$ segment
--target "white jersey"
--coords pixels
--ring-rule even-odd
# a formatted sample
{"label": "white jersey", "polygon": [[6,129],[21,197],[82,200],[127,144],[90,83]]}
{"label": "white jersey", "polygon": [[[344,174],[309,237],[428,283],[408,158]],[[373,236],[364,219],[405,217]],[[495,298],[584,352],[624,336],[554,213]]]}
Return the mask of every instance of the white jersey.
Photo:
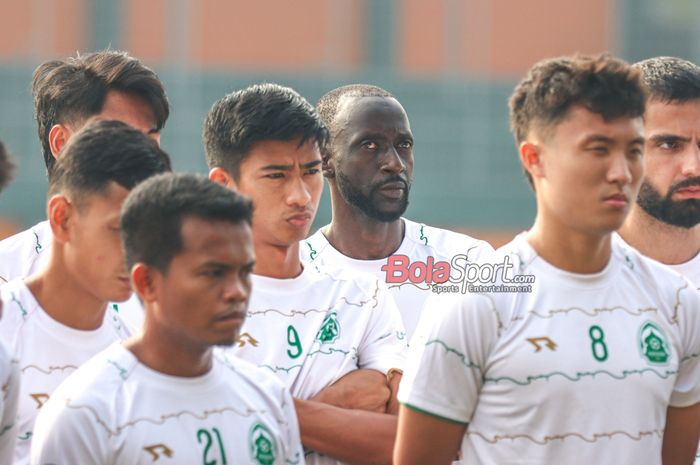
{"label": "white jersey", "polygon": [[681,274],[690,280],[694,284],[696,288],[700,290],[700,252],[695,257],[684,263],[675,265],[666,265],[675,271]]}
{"label": "white jersey", "polygon": [[74,329],[57,322],[42,309],[31,292],[22,280],[14,280],[0,287],[0,296],[4,304],[3,317],[0,321],[0,338],[6,345],[13,357],[18,360],[21,379],[20,395],[19,399],[17,443],[15,454],[15,464],[28,464],[30,443],[32,439],[34,422],[39,411],[59,384],[82,364],[114,342],[126,338],[131,334],[116,312],[108,310],[105,314],[104,322],[99,329],[88,331]]}
{"label": "white jersey", "polygon": [[[299,277],[292,279],[277,279],[253,275],[253,291],[238,345],[230,349],[235,355],[277,375],[290,390],[293,396],[307,400],[348,373],[359,368],[373,369],[385,373],[394,368],[403,369],[406,348],[405,335],[400,316],[385,286],[377,280],[363,274],[346,274],[340,271],[328,272],[307,265]],[[313,453],[306,458],[308,464],[336,464],[341,462]]]}
{"label": "white jersey", "polygon": [[17,432],[17,412],[19,396],[19,387],[20,381],[17,361],[11,358],[10,352],[5,348],[4,344],[0,341],[0,385],[1,389],[0,394],[0,464],[10,464],[13,458]]}
{"label": "white jersey", "polygon": [[130,465],[149,465],[156,463],[179,465],[213,464],[304,465],[304,460],[292,398],[279,380],[248,363],[219,355],[215,357],[212,369],[203,376],[191,378],[171,376],[153,370],[140,363],[133,353],[117,343],[93,358],[66,380],[55,393],[39,415],[31,455],[31,464]]}
{"label": "white jersey", "polygon": [[34,274],[44,267],[48,262],[53,239],[49,221],[43,221],[26,230],[0,241],[0,284],[19,278],[23,278]]}
{"label": "white jersey", "polygon": [[[389,257],[376,260],[357,260],[344,255],[331,245],[322,232],[326,227],[320,229],[301,244],[302,259],[325,266],[369,273],[387,284],[398,307],[410,341],[418,324],[425,299],[431,294],[438,291],[434,284],[442,284],[435,271],[437,262],[448,262],[452,268],[464,267],[467,262],[476,262],[485,260],[494,250],[487,242],[475,239],[466,235],[417,223],[403,218],[405,233],[400,248]],[[449,273],[454,277],[460,274],[456,269]],[[444,281],[445,286],[453,283]],[[421,277],[422,269],[426,270]]]}
{"label": "white jersey", "polygon": [[[48,264],[53,241],[53,237],[49,221],[42,221],[31,228],[0,241],[0,285],[15,279],[24,278],[37,273]],[[127,301],[119,303],[110,303],[109,307],[120,313],[121,320],[133,331],[139,330],[143,322],[144,316],[143,307],[134,292]]]}
{"label": "white jersey", "polygon": [[398,394],[402,404],[468,426],[461,446],[465,464],[543,463],[552,464],[614,464],[629,463],[660,464],[662,439],[668,406],[685,407],[700,402],[700,311],[700,296],[686,279],[631,249],[613,243],[611,259],[603,271],[593,274],[574,274],[556,268],[539,257],[522,234],[496,252],[496,256],[510,256],[516,266],[515,274],[536,276],[530,293],[488,293],[442,296],[425,304],[443,306],[446,314],[428,331],[423,348],[414,347]]}

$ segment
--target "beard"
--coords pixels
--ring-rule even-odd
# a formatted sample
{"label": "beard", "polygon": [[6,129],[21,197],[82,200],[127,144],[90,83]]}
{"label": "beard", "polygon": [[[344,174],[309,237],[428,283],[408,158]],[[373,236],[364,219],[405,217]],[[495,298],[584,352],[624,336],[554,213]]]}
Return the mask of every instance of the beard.
{"label": "beard", "polygon": [[[357,209],[370,218],[383,222],[392,222],[400,218],[402,214],[406,211],[408,204],[408,196],[411,184],[410,180],[406,181],[399,176],[393,176],[377,184],[371,186],[368,194],[364,193],[359,189],[341,172],[336,172],[336,183],[339,191],[345,202]],[[394,205],[392,209],[381,209],[378,205],[377,197],[381,188],[388,182],[405,182],[405,188],[401,197]]]}
{"label": "beard", "polygon": [[700,199],[688,199],[677,201],[672,200],[673,194],[679,190],[691,186],[700,186],[700,178],[696,177],[682,181],[670,187],[667,194],[663,196],[649,183],[645,180],[642,182],[637,199],[638,205],[647,213],[658,220],[670,225],[687,229],[691,228],[700,223]]}

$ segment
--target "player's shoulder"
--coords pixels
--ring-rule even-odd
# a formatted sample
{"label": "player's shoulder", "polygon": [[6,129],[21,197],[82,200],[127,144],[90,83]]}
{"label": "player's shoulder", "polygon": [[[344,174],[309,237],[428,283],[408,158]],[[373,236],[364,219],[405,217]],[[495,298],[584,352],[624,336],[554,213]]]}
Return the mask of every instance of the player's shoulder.
{"label": "player's shoulder", "polygon": [[222,349],[215,349],[214,363],[224,374],[231,379],[229,384],[239,387],[246,385],[256,391],[261,391],[269,393],[274,393],[276,397],[286,389],[284,383],[274,374],[250,362],[232,354],[230,350]]}
{"label": "player's shoulder", "polygon": [[40,253],[50,241],[52,234],[49,221],[43,221],[38,223],[30,228],[8,237],[0,241],[0,256],[4,257],[8,256],[12,256],[23,253],[28,252]]}
{"label": "player's shoulder", "polygon": [[19,277],[23,277],[31,271],[31,265],[34,260],[44,253],[50,247],[52,234],[49,221],[42,221],[34,226],[0,241],[0,277],[7,281]]}
{"label": "player's shoulder", "polygon": [[0,298],[3,302],[3,311],[0,320],[0,333],[7,338],[11,338],[16,334],[17,330],[39,310],[39,305],[24,282],[22,278],[16,278],[0,286]]}
{"label": "player's shoulder", "polygon": [[310,265],[310,272],[313,274],[316,281],[315,285],[322,289],[333,290],[340,288],[346,293],[366,295],[374,295],[384,286],[376,277],[369,273],[330,264],[317,264],[315,263]]}
{"label": "player's shoulder", "polygon": [[89,405],[95,407],[107,408],[119,402],[120,393],[124,392],[123,385],[129,382],[132,373],[138,362],[135,356],[125,348],[119,342],[115,342],[83,364],[63,381],[51,397],[65,401],[69,399],[72,404]]}
{"label": "player's shoulder", "polygon": [[469,236],[469,235],[416,222],[403,218],[405,226],[405,235],[404,240],[409,242],[415,247],[426,250],[426,254],[443,259],[449,259],[456,255],[466,255],[469,261],[478,261],[490,256],[494,250],[492,246],[488,242]]}
{"label": "player's shoulder", "polygon": [[629,279],[635,280],[637,285],[652,292],[656,293],[661,302],[671,303],[675,306],[681,292],[693,299],[698,299],[698,293],[693,284],[685,277],[676,271],[652,258],[647,257],[617,236],[612,239],[612,257],[620,262]]}
{"label": "player's shoulder", "polygon": [[302,260],[312,262],[325,252],[327,247],[330,247],[330,244],[322,231],[326,226],[320,228],[313,234],[301,242],[300,247],[300,253]]}

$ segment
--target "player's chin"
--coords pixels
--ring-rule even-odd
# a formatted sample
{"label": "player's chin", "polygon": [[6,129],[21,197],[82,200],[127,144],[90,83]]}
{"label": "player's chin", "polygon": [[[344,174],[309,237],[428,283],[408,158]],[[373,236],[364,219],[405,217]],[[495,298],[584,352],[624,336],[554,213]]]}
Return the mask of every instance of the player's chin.
{"label": "player's chin", "polygon": [[118,302],[116,303],[127,301],[131,296],[133,291],[131,287],[119,286],[121,287],[111,290],[106,295],[104,300],[111,302]]}

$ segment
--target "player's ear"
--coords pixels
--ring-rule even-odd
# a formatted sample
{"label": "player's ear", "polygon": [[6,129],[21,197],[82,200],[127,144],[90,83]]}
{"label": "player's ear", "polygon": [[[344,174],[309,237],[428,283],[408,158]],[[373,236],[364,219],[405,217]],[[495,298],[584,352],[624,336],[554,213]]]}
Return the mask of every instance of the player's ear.
{"label": "player's ear", "polygon": [[157,287],[156,283],[159,272],[154,268],[143,263],[136,263],[131,270],[131,279],[133,288],[143,302],[151,302],[155,300],[157,295]]}
{"label": "player's ear", "polygon": [[534,178],[541,178],[544,174],[544,165],[542,162],[542,158],[541,147],[536,143],[529,141],[523,141],[519,147],[519,155],[523,168]]}
{"label": "player's ear", "polygon": [[75,206],[64,195],[59,194],[51,196],[47,204],[47,215],[52,231],[54,238],[60,242],[67,242],[70,236],[69,232],[72,225],[73,216],[75,215]]}
{"label": "player's ear", "polygon": [[63,124],[56,124],[50,129],[48,137],[50,149],[54,158],[58,157],[60,152],[67,142],[71,136],[73,132],[67,125]]}
{"label": "player's ear", "polygon": [[231,189],[237,190],[237,184],[235,180],[231,174],[227,171],[220,167],[215,167],[210,170],[208,177],[212,181],[220,184]]}
{"label": "player's ear", "polygon": [[329,142],[321,149],[322,165],[322,172],[324,176],[329,179],[333,179],[335,176],[335,161],[331,154],[328,145],[331,143]]}

